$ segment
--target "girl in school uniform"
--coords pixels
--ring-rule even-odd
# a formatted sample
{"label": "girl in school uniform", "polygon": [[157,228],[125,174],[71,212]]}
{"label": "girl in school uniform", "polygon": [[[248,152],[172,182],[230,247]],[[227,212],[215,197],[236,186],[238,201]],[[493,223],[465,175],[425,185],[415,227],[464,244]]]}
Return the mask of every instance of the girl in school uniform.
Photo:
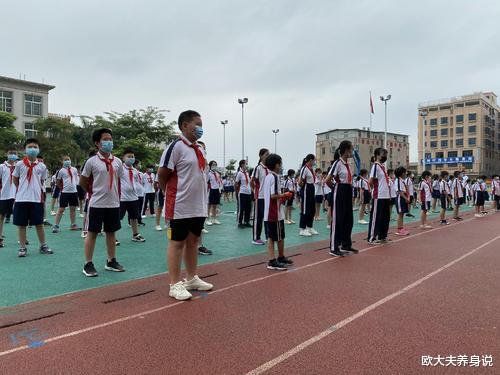
{"label": "girl in school uniform", "polygon": [[324,171],[326,172],[322,172],[322,183],[324,196],[323,205],[323,211],[327,213],[327,229],[331,229],[331,210],[330,212],[331,201],[332,191],[330,187],[326,184],[326,180],[328,176],[328,172]]}
{"label": "girl in school uniform", "polygon": [[422,175],[422,181],[420,185],[420,200],[422,204],[421,209],[421,222],[420,229],[430,229],[433,227],[427,224],[427,212],[431,209],[432,191],[431,173],[428,171],[424,171]]}
{"label": "girl in school uniform", "polygon": [[[351,141],[342,141],[335,153],[334,162],[329,172],[326,182],[332,189],[333,193],[332,221],[330,235],[330,256],[342,257],[348,252],[358,253],[358,250],[352,248],[352,242],[351,237],[353,222],[352,182],[353,180],[349,159],[352,158],[353,149]],[[331,182],[335,180],[335,185]]]}
{"label": "girl in school uniform", "polygon": [[440,175],[439,187],[440,195],[441,208],[440,215],[440,225],[447,225],[450,223],[446,219],[445,215],[448,208],[448,197],[451,191],[448,184],[449,174],[447,171],[442,171]]}
{"label": "girl in school uniform", "polygon": [[315,191],[315,215],[314,220],[317,221],[321,220],[320,214],[321,212],[321,206],[324,200],[323,183],[322,175],[322,171],[319,167],[315,171],[315,181],[314,185]]}
{"label": "girl in school uniform", "polygon": [[301,203],[300,226],[299,235],[308,237],[319,234],[313,227],[313,223],[315,215],[315,190],[316,176],[312,169],[315,162],[315,156],[312,154],[308,154],[303,160],[299,175],[299,184],[301,188]]}
{"label": "girl in school uniform", "polygon": [[433,213],[437,213],[436,208],[437,202],[440,198],[439,185],[439,175],[435,174],[433,175],[432,176],[432,194],[431,192],[432,200],[432,211]]}
{"label": "girl in school uniform", "polygon": [[360,174],[359,187],[360,203],[359,218],[358,223],[364,225],[370,224],[365,220],[365,210],[370,205],[371,195],[368,183],[368,171],[365,169],[361,169]]}
{"label": "girl in school uniform", "polygon": [[238,227],[242,228],[253,227],[250,223],[250,219],[252,200],[252,193],[250,185],[250,177],[247,171],[247,165],[246,160],[240,160],[239,165],[238,171],[236,175],[235,183],[235,187],[237,196],[238,210],[237,214],[238,222]]}
{"label": "girl in school uniform", "polygon": [[406,174],[406,169],[401,166],[395,169],[395,185],[397,193],[396,202],[396,210],[398,215],[397,224],[397,231],[394,233],[399,236],[405,236],[411,234],[408,230],[404,228],[404,215],[408,212],[408,208],[410,201],[410,197],[407,185],[404,181],[404,178]]}
{"label": "girl in school uniform", "polygon": [[209,196],[208,215],[207,225],[211,226],[214,224],[218,225],[222,224],[216,219],[217,213],[217,206],[220,205],[221,191],[222,185],[222,181],[220,173],[216,170],[217,166],[216,162],[212,160],[209,164],[208,181]]}
{"label": "girl in school uniform", "polygon": [[357,211],[359,208],[359,194],[358,179],[356,175],[353,176],[352,191],[352,199],[353,211]]}
{"label": "girl in school uniform", "polygon": [[387,150],[380,147],[374,150],[374,155],[372,159],[373,163],[370,173],[369,185],[372,190],[372,205],[370,214],[370,218],[368,234],[368,240],[369,244],[382,244],[387,243],[387,236],[390,218],[390,194],[389,177],[386,171],[384,163],[387,161]]}
{"label": "girl in school uniform", "polygon": [[254,169],[252,173],[251,183],[251,187],[254,193],[255,202],[254,205],[253,238],[252,244],[257,245],[265,245],[265,242],[261,239],[261,235],[263,226],[265,202],[263,186],[265,178],[269,173],[269,169],[265,166],[265,162],[269,154],[269,150],[264,148],[259,151],[259,164]]}
{"label": "girl in school uniform", "polygon": [[413,176],[410,171],[409,172],[408,170],[406,179],[404,181],[408,189],[409,194],[410,202],[408,206],[408,213],[405,215],[408,217],[412,217],[413,219],[414,215],[411,213],[413,206],[414,208],[415,201],[414,194],[415,192],[413,180]]}
{"label": "girl in school uniform", "polygon": [[486,183],[484,182],[485,176],[480,176],[476,182],[472,185],[472,189],[474,196],[475,212],[475,217],[483,217],[487,213],[484,208],[485,200]]}
{"label": "girl in school uniform", "polygon": [[[392,212],[393,208],[396,204],[396,200],[398,193],[397,193],[395,176],[394,174],[394,170],[390,168],[387,172],[389,176],[390,197],[390,216],[392,217]],[[391,220],[395,220],[394,218],[391,218]]]}
{"label": "girl in school uniform", "polygon": [[292,220],[292,213],[294,198],[296,191],[296,185],[294,177],[296,172],[292,169],[289,169],[286,177],[284,181],[284,186],[283,188],[285,193],[289,192],[293,194],[293,196],[285,202],[285,219],[284,223],[288,225],[295,224],[295,221]]}
{"label": "girl in school uniform", "polygon": [[493,175],[492,178],[492,187],[493,203],[493,207],[496,211],[500,211],[500,180],[498,175]]}

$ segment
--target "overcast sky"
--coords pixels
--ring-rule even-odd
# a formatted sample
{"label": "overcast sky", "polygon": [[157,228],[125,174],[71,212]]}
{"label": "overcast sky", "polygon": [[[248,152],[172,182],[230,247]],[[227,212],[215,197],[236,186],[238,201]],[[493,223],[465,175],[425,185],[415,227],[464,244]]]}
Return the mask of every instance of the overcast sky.
{"label": "overcast sky", "polygon": [[241,158],[241,108],[237,102],[237,97],[249,97],[246,109],[246,153],[254,165],[259,147],[275,148],[271,129],[279,128],[278,151],[284,158],[286,165],[296,165],[308,152],[314,152],[315,133],[329,129],[369,126],[369,90],[373,93],[375,106],[374,129],[384,129],[383,105],[377,97],[390,93],[393,97],[389,104],[389,130],[409,134],[411,142],[410,160],[417,160],[417,106],[419,102],[481,91],[499,91],[500,71],[500,1],[415,1],[255,0],[251,1],[97,0],[74,1],[36,0],[12,1],[0,0],[4,46],[0,66],[0,75],[17,77],[23,72],[28,80],[42,81],[58,86],[50,93],[49,112],[96,115],[108,110],[126,111],[151,105],[170,110],[169,119],[174,121],[183,109],[196,109],[202,114],[210,159],[222,160],[222,127],[219,120],[228,120],[226,158]]}

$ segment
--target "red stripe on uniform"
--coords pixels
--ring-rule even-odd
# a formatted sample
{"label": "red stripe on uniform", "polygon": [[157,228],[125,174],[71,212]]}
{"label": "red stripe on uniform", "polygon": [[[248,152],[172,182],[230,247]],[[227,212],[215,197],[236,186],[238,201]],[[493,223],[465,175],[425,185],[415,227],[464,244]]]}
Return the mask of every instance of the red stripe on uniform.
{"label": "red stripe on uniform", "polygon": [[167,183],[165,195],[165,207],[166,205],[165,214],[165,219],[174,219],[175,204],[177,191],[178,179],[177,173],[175,169],[174,169],[173,173]]}

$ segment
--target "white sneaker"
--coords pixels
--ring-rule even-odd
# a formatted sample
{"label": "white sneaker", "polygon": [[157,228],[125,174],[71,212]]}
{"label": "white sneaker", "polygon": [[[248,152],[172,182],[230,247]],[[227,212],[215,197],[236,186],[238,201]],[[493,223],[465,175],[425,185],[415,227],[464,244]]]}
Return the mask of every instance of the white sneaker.
{"label": "white sneaker", "polygon": [[290,220],[290,224],[296,224],[296,222],[292,220]]}
{"label": "white sneaker", "polygon": [[309,237],[313,235],[306,229],[300,229],[299,234],[300,236],[304,236]]}
{"label": "white sneaker", "polygon": [[319,231],[318,233],[314,228],[306,228],[306,230],[310,233],[312,234],[310,235],[319,235]]}
{"label": "white sneaker", "polygon": [[327,229],[331,229],[331,225],[327,225],[326,227]]}
{"label": "white sneaker", "polygon": [[208,226],[212,226],[213,224],[212,219],[211,221],[210,219],[206,221],[206,225]]}
{"label": "white sneaker", "polygon": [[364,225],[366,225],[370,223],[365,220],[358,220],[358,223]]}
{"label": "white sneaker", "polygon": [[202,233],[206,234],[210,232],[204,228],[202,229]]}
{"label": "white sneaker", "polygon": [[162,227],[159,225],[158,224],[155,228],[156,231],[162,231]]}
{"label": "white sneaker", "polygon": [[190,290],[207,291],[211,290],[213,287],[213,285],[202,280],[196,275],[191,280],[187,281],[186,278],[183,283],[183,284],[186,290]]}
{"label": "white sneaker", "polygon": [[87,236],[87,232],[86,231],[82,231],[81,236],[81,238],[86,238]]}
{"label": "white sneaker", "polygon": [[147,218],[147,215],[142,215],[143,220],[144,219]]}
{"label": "white sneaker", "polygon": [[55,211],[51,211],[51,216],[55,216],[56,214],[56,212]]}
{"label": "white sneaker", "polygon": [[84,214],[79,214],[80,219],[81,218],[84,218]]}
{"label": "white sneaker", "polygon": [[169,296],[181,301],[186,300],[192,298],[192,294],[188,292],[189,291],[185,288],[183,280],[178,282],[178,283],[171,285],[170,286]]}
{"label": "white sneaker", "polygon": [[214,221],[213,219],[213,224],[217,225],[221,225],[221,222],[216,219]]}
{"label": "white sneaker", "polygon": [[483,215],[481,214],[476,214],[473,216],[478,217],[483,217]]}

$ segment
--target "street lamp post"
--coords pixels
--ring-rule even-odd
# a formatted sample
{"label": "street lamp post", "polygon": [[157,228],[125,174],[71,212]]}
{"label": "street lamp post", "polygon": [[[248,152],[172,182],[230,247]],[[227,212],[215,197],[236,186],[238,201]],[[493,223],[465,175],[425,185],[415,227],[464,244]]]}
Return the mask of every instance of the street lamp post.
{"label": "street lamp post", "polygon": [[277,134],[279,133],[279,129],[273,129],[272,131],[274,134],[275,140],[274,138],[275,143],[274,152],[276,155],[277,151]]}
{"label": "street lamp post", "polygon": [[225,129],[226,125],[228,124],[228,120],[222,120],[221,123],[223,127],[223,167],[224,173],[225,175],[226,167],[225,155],[226,149],[226,143],[225,138],[226,140],[225,134],[226,136]]}
{"label": "street lamp post", "polygon": [[384,102],[385,108],[385,121],[384,140],[384,148],[387,149],[387,102],[391,99],[391,95],[387,95],[384,99],[384,96],[380,96],[380,100]]}
{"label": "street lamp post", "polygon": [[422,118],[422,172],[425,171],[425,164],[426,166],[425,157],[426,159],[425,150],[425,142],[426,142],[425,138],[425,134],[426,116],[428,115],[428,111],[426,110],[422,110],[420,111],[420,115]]}
{"label": "street lamp post", "polygon": [[246,159],[245,158],[244,136],[244,103],[245,105],[248,101],[248,98],[242,98],[244,99],[239,98],[238,101],[239,104],[241,104],[242,112],[242,160]]}

